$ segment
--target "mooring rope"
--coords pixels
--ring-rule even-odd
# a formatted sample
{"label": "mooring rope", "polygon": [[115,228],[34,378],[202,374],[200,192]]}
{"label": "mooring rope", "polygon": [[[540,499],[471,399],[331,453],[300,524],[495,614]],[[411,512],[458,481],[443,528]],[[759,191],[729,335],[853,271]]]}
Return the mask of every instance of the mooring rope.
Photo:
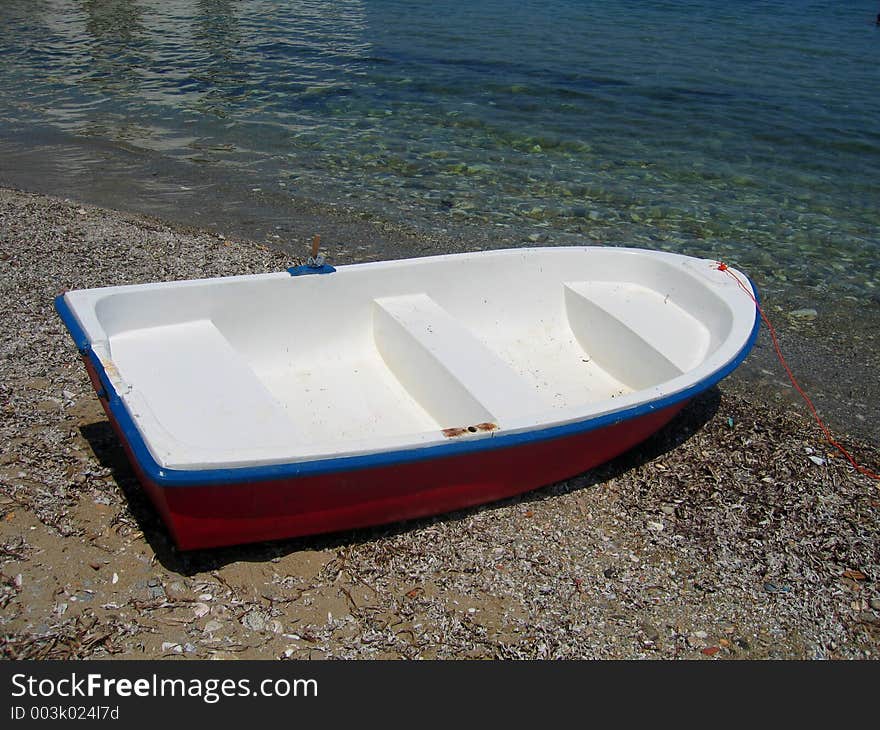
{"label": "mooring rope", "polygon": [[836,441],[831,432],[819,415],[811,399],[800,385],[792,372],[783,355],[778,340],[775,329],[750,288],[723,262],[717,262],[717,269],[731,276],[754,304],[770,335],[777,356],[794,388],[807,404],[815,420],[821,429],[828,443],[840,452],[858,472],[880,482],[880,475],[859,464],[843,446]]}

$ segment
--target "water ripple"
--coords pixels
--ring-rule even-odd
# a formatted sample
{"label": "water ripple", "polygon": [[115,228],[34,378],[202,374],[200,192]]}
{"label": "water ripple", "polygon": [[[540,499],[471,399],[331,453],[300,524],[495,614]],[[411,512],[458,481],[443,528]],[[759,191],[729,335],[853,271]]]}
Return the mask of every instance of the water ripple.
{"label": "water ripple", "polygon": [[869,9],[809,0],[719,4],[710,0],[686,0],[676,3],[479,0],[441,5],[393,0],[304,0],[284,4],[265,0],[4,0],[0,10],[0,130],[45,129],[152,153],[229,178],[229,189],[243,172],[260,175],[259,186],[400,216],[428,226],[461,222],[519,231],[523,240],[650,241],[700,254],[732,251],[743,266],[755,265],[766,277],[792,278],[778,263],[796,258],[813,262],[802,281],[813,282],[817,266],[825,285],[861,297],[880,284],[877,201],[880,197],[880,68],[876,62],[880,36]]}

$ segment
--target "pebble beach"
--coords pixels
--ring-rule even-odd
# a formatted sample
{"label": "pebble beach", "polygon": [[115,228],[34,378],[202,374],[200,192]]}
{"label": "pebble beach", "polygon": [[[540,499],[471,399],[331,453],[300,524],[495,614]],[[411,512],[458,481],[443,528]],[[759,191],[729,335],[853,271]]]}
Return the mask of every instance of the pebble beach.
{"label": "pebble beach", "polygon": [[[762,399],[747,379],[734,375],[687,407],[675,421],[640,447],[591,472],[510,500],[430,519],[340,534],[190,553],[177,552],[143,492],[95,396],[74,346],[51,306],[64,289],[272,271],[291,265],[291,256],[277,248],[148,217],[0,187],[0,286],[3,290],[0,479],[0,656],[9,659],[134,658],[301,659],[433,658],[704,659],[875,659],[880,648],[880,489],[833,452],[803,408],[787,399]],[[837,430],[835,434],[860,463],[876,471],[880,462],[876,441]]]}

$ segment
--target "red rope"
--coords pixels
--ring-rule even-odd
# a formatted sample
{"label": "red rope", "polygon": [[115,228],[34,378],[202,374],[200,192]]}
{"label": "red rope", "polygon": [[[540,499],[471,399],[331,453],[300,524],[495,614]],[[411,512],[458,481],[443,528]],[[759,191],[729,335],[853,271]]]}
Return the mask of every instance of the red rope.
{"label": "red rope", "polygon": [[764,312],[750,288],[723,262],[718,262],[717,269],[726,273],[734,279],[739,286],[753,302],[770,335],[777,356],[794,388],[807,404],[814,418],[823,432],[828,443],[838,450],[858,472],[875,480],[880,480],[880,475],[858,464],[846,449],[835,440],[831,432],[819,415],[812,401],[795,378],[782,353],[774,327]]}

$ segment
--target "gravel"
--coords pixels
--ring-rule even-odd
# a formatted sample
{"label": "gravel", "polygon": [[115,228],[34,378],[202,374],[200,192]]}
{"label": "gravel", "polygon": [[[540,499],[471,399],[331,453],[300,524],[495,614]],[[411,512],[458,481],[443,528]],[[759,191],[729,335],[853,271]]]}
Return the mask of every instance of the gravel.
{"label": "gravel", "polygon": [[[64,289],[278,270],[297,262],[273,249],[151,219],[0,188],[0,284],[2,288],[0,417],[0,655],[9,658],[465,658],[788,658],[793,659],[876,658],[880,636],[880,495],[877,484],[836,455],[807,416],[784,404],[759,401],[733,377],[694,402],[670,426],[630,453],[586,474],[514,499],[430,519],[341,534],[192,553],[177,553],[128,465],[64,328],[52,309],[52,299]],[[877,446],[837,433],[859,461],[876,471],[880,458]]]}

